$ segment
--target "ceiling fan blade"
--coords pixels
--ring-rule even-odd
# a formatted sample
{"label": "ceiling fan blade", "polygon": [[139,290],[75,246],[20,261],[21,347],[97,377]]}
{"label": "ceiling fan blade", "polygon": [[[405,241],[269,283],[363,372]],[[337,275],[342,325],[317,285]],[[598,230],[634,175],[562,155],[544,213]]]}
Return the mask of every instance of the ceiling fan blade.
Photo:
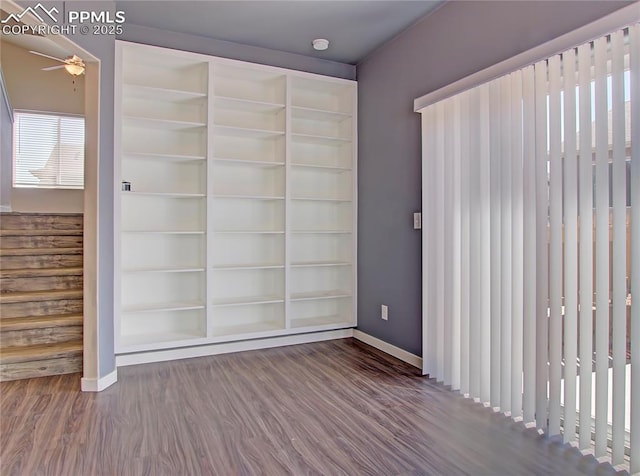
{"label": "ceiling fan blade", "polygon": [[65,60],[58,58],[45,54],[35,51],[30,50],[29,52],[33,54],[37,55],[54,60],[58,61],[62,63],[67,63]]}
{"label": "ceiling fan blade", "polygon": [[65,65],[58,65],[56,66],[41,68],[41,70],[46,71],[50,71],[65,68]]}

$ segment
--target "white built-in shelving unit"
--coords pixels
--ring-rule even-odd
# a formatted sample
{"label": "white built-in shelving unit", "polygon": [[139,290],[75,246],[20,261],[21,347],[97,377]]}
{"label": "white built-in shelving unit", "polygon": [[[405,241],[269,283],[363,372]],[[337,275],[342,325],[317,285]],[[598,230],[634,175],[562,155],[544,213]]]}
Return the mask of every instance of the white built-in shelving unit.
{"label": "white built-in shelving unit", "polygon": [[[116,347],[119,354],[355,327],[356,281],[356,172],[355,168],[356,82],[248,63],[118,41],[116,85],[116,185],[119,191],[116,206]],[[120,191],[122,180],[131,183],[131,191]]]}

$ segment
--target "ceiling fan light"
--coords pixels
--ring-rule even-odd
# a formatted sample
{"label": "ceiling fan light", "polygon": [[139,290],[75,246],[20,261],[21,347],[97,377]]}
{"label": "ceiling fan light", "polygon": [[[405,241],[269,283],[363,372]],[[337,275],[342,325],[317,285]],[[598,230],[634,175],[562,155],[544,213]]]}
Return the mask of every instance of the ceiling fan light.
{"label": "ceiling fan light", "polygon": [[81,65],[75,64],[68,64],[64,65],[65,70],[70,74],[74,76],[78,76],[84,73],[85,68]]}
{"label": "ceiling fan light", "polygon": [[315,50],[319,51],[323,51],[329,48],[329,40],[321,38],[312,41],[312,45]]}

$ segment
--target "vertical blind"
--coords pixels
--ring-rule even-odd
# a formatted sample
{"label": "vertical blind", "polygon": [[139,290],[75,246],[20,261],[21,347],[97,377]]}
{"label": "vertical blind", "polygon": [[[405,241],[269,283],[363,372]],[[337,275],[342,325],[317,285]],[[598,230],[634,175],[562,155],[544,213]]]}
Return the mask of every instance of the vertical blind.
{"label": "vertical blind", "polygon": [[423,282],[424,372],[465,395],[574,444],[598,457],[610,457],[613,465],[628,464],[632,474],[640,470],[640,259],[640,25],[634,25],[422,108],[423,164]]}
{"label": "vertical blind", "polygon": [[21,187],[82,189],[84,184],[84,118],[75,116],[60,115],[44,113],[21,112],[17,111],[15,115],[14,130],[14,186]]}

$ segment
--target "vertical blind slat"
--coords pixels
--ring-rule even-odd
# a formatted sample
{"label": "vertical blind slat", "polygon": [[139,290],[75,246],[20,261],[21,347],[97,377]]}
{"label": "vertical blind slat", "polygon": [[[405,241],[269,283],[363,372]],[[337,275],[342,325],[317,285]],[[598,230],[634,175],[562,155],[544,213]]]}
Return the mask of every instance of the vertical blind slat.
{"label": "vertical blind slat", "polygon": [[444,164],[444,227],[443,231],[444,237],[444,257],[445,261],[444,272],[444,296],[443,317],[444,321],[443,328],[443,381],[445,385],[451,385],[452,379],[452,362],[451,353],[453,301],[453,226],[450,218],[453,212],[453,161],[449,159],[453,154],[454,145],[453,140],[453,99],[443,101],[445,121],[444,153],[442,157]]}
{"label": "vertical blind slat", "polygon": [[624,462],[625,424],[626,334],[626,279],[627,275],[626,262],[626,182],[624,105],[624,38],[622,30],[611,35],[611,60],[612,64],[611,95],[613,158],[612,175],[613,237],[613,277],[612,350],[613,354],[612,371],[613,388],[612,399],[612,463],[616,465]]}
{"label": "vertical blind slat", "polygon": [[580,360],[579,421],[579,448],[584,449],[589,448],[591,444],[591,411],[592,401],[593,295],[593,184],[591,118],[591,47],[589,43],[578,47],[579,81],[579,128],[580,132],[579,155],[579,207],[580,223],[579,250],[580,286],[579,291],[580,311],[579,315],[580,327],[579,346]]}
{"label": "vertical blind slat", "polygon": [[562,170],[560,121],[561,117],[561,68],[560,57],[557,55],[550,58],[548,63],[549,85],[549,236],[549,412],[549,436],[560,434],[561,404],[562,336],[562,241],[563,237],[562,222]]}
{"label": "vertical blind slat", "polygon": [[576,393],[577,359],[578,267],[578,254],[576,245],[578,241],[578,207],[577,203],[578,191],[578,172],[576,138],[576,60],[575,50],[570,50],[563,54],[562,62],[564,83],[563,87],[564,99],[564,204],[565,211],[564,268],[564,345],[564,412],[563,437],[565,442],[575,441],[576,431]]}
{"label": "vertical blind slat", "polygon": [[640,98],[634,97],[640,90],[640,24],[629,28],[630,44],[631,83],[630,88],[632,96],[630,106],[631,141],[634,145],[631,150],[631,242],[636,245],[631,248],[631,293],[632,297],[631,316],[631,381],[630,450],[630,474],[640,473],[640,327],[640,256],[640,226]]}
{"label": "vertical blind slat", "polygon": [[437,278],[436,285],[436,315],[437,319],[436,332],[437,337],[436,346],[436,357],[437,361],[436,372],[436,379],[442,382],[444,371],[444,280],[445,259],[444,252],[444,230],[445,226],[444,203],[444,137],[445,133],[444,126],[444,104],[441,102],[436,105],[436,168],[435,168],[437,180],[435,187],[436,193],[436,220],[437,226],[433,231],[437,236],[436,240],[437,244],[436,267]]}
{"label": "vertical blind slat", "polygon": [[470,257],[469,248],[470,244],[469,227],[470,212],[469,185],[471,179],[469,171],[469,124],[468,120],[469,114],[469,100],[468,93],[463,93],[460,98],[461,132],[461,205],[461,281],[461,339],[460,343],[461,351],[460,360],[461,372],[461,381],[460,390],[463,395],[468,394],[470,386],[469,377],[469,345],[470,341],[469,328],[470,311],[469,298],[469,267]]}
{"label": "vertical blind slat", "polygon": [[460,390],[460,356],[461,352],[460,343],[460,324],[461,302],[462,297],[461,288],[461,195],[461,159],[460,114],[460,100],[458,95],[453,98],[453,111],[454,115],[453,138],[454,149],[453,152],[453,185],[454,189],[453,202],[453,280],[454,287],[452,298],[453,299],[452,322],[452,341],[451,345],[452,351],[452,390]]}
{"label": "vertical blind slat", "polygon": [[480,192],[481,197],[480,230],[480,328],[480,401],[485,402],[490,402],[491,342],[491,325],[490,321],[491,311],[490,292],[491,278],[490,265],[491,261],[490,220],[490,149],[489,84],[480,87],[480,168],[479,174],[481,187]]}
{"label": "vertical blind slat", "polygon": [[523,348],[523,421],[527,423],[535,420],[535,409],[536,309],[536,256],[535,233],[536,228],[535,177],[535,108],[534,69],[532,65],[523,70],[523,173],[524,177],[523,188],[523,212],[524,216],[523,227],[523,284],[525,282],[523,298],[523,333],[524,337]]}
{"label": "vertical blind slat", "polygon": [[594,41],[595,85],[595,124],[596,146],[596,265],[595,273],[596,279],[596,366],[595,457],[606,455],[608,426],[607,419],[608,404],[609,320],[609,190],[607,89],[607,42],[605,37]]}
{"label": "vertical blind slat", "polygon": [[501,261],[500,257],[501,243],[501,218],[500,143],[501,119],[501,93],[499,80],[495,80],[490,83],[490,119],[491,123],[490,138],[490,148],[491,152],[490,163],[490,200],[491,204],[490,217],[491,285],[490,296],[491,318],[491,336],[490,340],[491,350],[491,368],[490,403],[493,408],[500,408],[501,386],[500,374],[501,368],[500,338],[501,334],[501,295],[500,283]]}
{"label": "vertical blind slat", "polygon": [[511,340],[512,324],[512,307],[511,303],[512,269],[511,265],[512,251],[511,228],[512,224],[511,209],[512,200],[511,173],[511,143],[510,139],[511,125],[511,111],[510,107],[511,91],[510,75],[501,78],[502,99],[501,172],[501,411],[506,412],[511,412],[511,378],[512,344]]}
{"label": "vertical blind slat", "polygon": [[[547,232],[548,212],[546,206],[538,206],[536,210],[536,255],[537,259],[536,276],[536,417],[536,427],[545,430],[548,424],[548,323],[547,319],[548,297],[548,259]],[[548,157],[547,148],[547,66],[545,60],[535,64],[535,95],[536,109],[535,113],[536,127],[536,143],[535,147],[536,155],[536,203],[543,204],[548,204],[548,189],[547,166]]]}

